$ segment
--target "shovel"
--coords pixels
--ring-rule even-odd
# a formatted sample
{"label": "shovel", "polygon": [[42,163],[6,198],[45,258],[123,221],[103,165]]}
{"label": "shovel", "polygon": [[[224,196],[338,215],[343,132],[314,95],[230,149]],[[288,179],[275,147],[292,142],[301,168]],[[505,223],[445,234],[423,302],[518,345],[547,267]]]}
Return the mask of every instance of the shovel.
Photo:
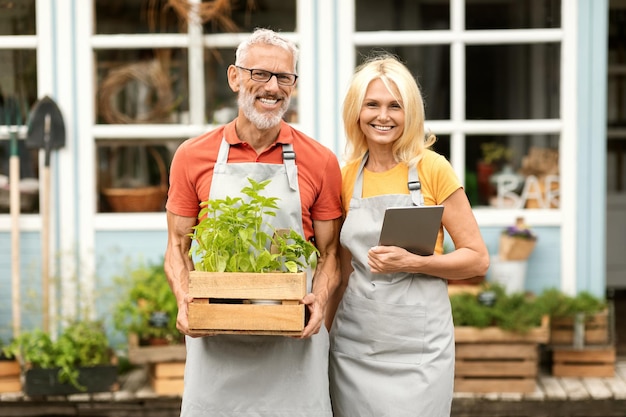
{"label": "shovel", "polygon": [[46,96],[35,104],[30,115],[26,145],[30,148],[43,149],[45,154],[43,171],[39,181],[42,185],[40,210],[42,221],[41,243],[42,247],[42,275],[43,297],[43,328],[44,332],[49,332],[49,247],[50,241],[49,237],[50,185],[50,155],[52,150],[62,148],[65,144],[65,127],[61,111],[55,102],[50,97]]}

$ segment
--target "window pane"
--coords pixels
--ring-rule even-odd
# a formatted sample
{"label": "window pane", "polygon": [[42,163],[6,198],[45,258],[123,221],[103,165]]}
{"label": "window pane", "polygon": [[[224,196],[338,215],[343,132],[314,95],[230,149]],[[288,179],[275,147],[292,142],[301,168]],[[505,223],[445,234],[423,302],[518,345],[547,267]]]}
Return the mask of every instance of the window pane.
{"label": "window pane", "polygon": [[[217,18],[206,21],[204,28],[205,33],[244,32],[251,32],[258,27],[265,27],[284,32],[296,32],[296,0],[275,0],[251,1],[247,1],[231,1],[232,14],[225,13],[217,14]],[[206,17],[215,15],[213,9],[207,3]]]}
{"label": "window pane", "polygon": [[176,13],[174,8],[167,7],[167,0],[95,0],[95,28],[96,34],[114,34],[119,33],[134,34],[157,33],[175,33],[186,32],[184,21]]}
{"label": "window pane", "polygon": [[0,36],[5,35],[36,35],[36,30],[35,5],[35,0],[0,0]]}
{"label": "window pane", "polygon": [[560,0],[506,0],[502,1],[470,0],[466,0],[465,12],[466,20],[466,29],[518,29],[541,28],[557,28],[561,26],[561,4]]}
{"label": "window pane", "polygon": [[174,151],[181,142],[180,140],[162,141],[150,143],[145,140],[137,141],[102,139],[97,146],[98,185],[99,195],[98,208],[100,212],[144,212],[163,211],[169,182],[168,171]]}
{"label": "window pane", "polygon": [[[22,126],[27,125],[30,110],[37,101],[37,77],[36,52],[32,50],[7,50],[0,50],[0,126]],[[20,137],[15,127],[0,129],[0,212],[10,212],[9,197],[10,193],[9,188],[9,161],[11,153],[11,134],[15,135],[18,140],[18,151],[20,162],[20,177],[21,211],[25,213],[38,212],[38,150],[29,148],[26,144],[25,138]]]}
{"label": "window pane", "polygon": [[559,118],[560,108],[559,98],[560,94],[560,44],[532,44],[530,45],[507,45],[467,46],[466,89],[466,119],[516,119]]}
{"label": "window pane", "polygon": [[489,206],[497,208],[559,208],[559,160],[558,135],[519,135],[517,136],[468,136],[466,148],[466,191],[473,206]]}
{"label": "window pane", "polygon": [[188,107],[188,71],[186,50],[169,49],[147,50],[120,50],[96,51],[98,84],[97,99],[97,122],[113,124],[142,123],[180,123],[187,121]]}
{"label": "window pane", "polygon": [[441,120],[450,118],[450,52],[449,45],[432,45],[427,46],[402,46],[396,47],[392,46],[381,48],[372,49],[368,47],[357,48],[357,65],[361,63],[368,57],[383,52],[390,53],[397,56],[406,64],[418,81],[423,96],[426,116],[426,120]]}
{"label": "window pane", "polygon": [[205,49],[205,72],[206,106],[206,117],[209,122],[217,124],[224,124],[234,119],[237,114],[237,100],[236,95],[229,87],[227,76],[227,69],[229,65],[234,64],[235,56],[235,49],[222,49],[213,48],[209,49]]}
{"label": "window pane", "polygon": [[405,30],[444,30],[450,28],[449,1],[434,2],[423,0],[396,0],[385,2],[385,7],[381,7],[380,0],[356,0],[356,31]]}
{"label": "window pane", "polygon": [[430,148],[439,154],[440,154],[446,157],[446,159],[450,160],[451,153],[450,152],[450,135],[439,135],[435,132],[431,132],[436,135],[437,139],[436,143]]}

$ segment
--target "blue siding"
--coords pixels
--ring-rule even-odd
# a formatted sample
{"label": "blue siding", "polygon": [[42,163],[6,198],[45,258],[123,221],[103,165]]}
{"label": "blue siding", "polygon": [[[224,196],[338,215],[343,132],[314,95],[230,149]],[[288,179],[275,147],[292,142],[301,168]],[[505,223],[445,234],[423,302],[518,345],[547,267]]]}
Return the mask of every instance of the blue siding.
{"label": "blue siding", "polygon": [[[559,227],[536,227],[532,229],[538,236],[537,243],[533,251],[528,260],[526,277],[525,282],[525,289],[536,294],[540,293],[545,289],[553,287],[560,288],[561,286],[560,277],[561,273],[560,264],[561,260],[560,245],[561,234]],[[488,247],[489,252],[492,257],[498,255],[499,236],[502,228],[490,227],[483,227],[481,232]]]}
{"label": "blue siding", "polygon": [[578,192],[576,198],[578,210],[576,221],[577,225],[577,243],[575,260],[577,273],[577,291],[589,291],[598,296],[604,296],[606,284],[606,268],[605,264],[606,242],[605,220],[606,216],[606,107],[608,4],[606,0],[578,0],[578,7],[578,79],[577,122],[578,145],[577,176]]}
{"label": "blue siding", "polygon": [[[21,329],[25,330],[42,326],[41,318],[42,314],[40,297],[42,292],[41,263],[41,250],[39,233],[33,232],[21,232],[20,237],[20,298],[21,303],[20,310]],[[11,256],[12,252],[11,243],[11,232],[7,233],[0,233],[0,341],[8,342],[13,334],[13,324],[12,301]]]}

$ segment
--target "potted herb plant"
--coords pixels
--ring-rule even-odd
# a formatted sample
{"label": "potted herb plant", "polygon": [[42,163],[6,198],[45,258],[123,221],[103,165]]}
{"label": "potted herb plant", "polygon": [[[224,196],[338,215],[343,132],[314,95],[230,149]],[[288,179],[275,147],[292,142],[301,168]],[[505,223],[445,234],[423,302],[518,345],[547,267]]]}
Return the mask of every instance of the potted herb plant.
{"label": "potted herb plant", "polygon": [[[317,248],[294,230],[276,230],[270,226],[268,219],[274,216],[279,208],[278,198],[261,195],[269,181],[257,182],[249,178],[250,185],[241,190],[242,196],[213,199],[201,203],[198,223],[193,229],[191,255],[194,260],[195,271],[191,271],[189,289],[194,300],[189,307],[189,322],[192,329],[223,333],[240,332],[266,334],[297,334],[303,329],[305,309],[298,301],[306,294],[306,268],[316,262]],[[275,300],[279,305],[254,305],[261,300]],[[216,303],[215,300],[231,300],[226,303]]]}
{"label": "potted herb plant", "polygon": [[24,375],[24,392],[29,396],[44,395],[64,395],[76,393],[109,391],[116,388],[117,368],[114,355],[100,321],[83,320],[74,322],[65,327],[57,338],[53,339],[50,334],[38,329],[22,333],[13,339],[11,343],[3,348],[3,353],[9,357],[18,358]]}
{"label": "potted herb plant", "polygon": [[117,286],[125,291],[116,304],[113,315],[113,322],[116,329],[128,335],[132,334],[138,336],[140,345],[151,345],[176,344],[181,342],[181,336],[176,327],[177,303],[167,281],[162,262],[141,265],[129,271],[129,273],[115,279]]}
{"label": "potted herb plant", "polygon": [[178,309],[176,299],[170,288],[163,266],[163,262],[142,264],[132,269],[122,277],[115,278],[117,286],[123,289],[123,294],[115,305],[113,313],[113,322],[115,329],[125,334],[128,339],[128,359],[130,363],[137,364],[151,363],[171,360],[180,361],[185,359],[184,338],[176,327],[176,321]]}

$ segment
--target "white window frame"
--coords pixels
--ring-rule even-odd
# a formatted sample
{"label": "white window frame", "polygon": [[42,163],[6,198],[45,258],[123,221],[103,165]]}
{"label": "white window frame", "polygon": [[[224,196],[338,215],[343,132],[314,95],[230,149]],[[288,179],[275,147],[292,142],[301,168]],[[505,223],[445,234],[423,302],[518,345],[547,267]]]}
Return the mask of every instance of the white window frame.
{"label": "white window frame", "polygon": [[[575,286],[575,264],[569,261],[576,248],[576,183],[577,138],[576,119],[577,88],[577,1],[561,0],[561,28],[490,30],[465,30],[465,0],[450,0],[450,30],[355,32],[355,0],[341,1],[337,12],[342,23],[339,28],[339,78],[345,87],[355,67],[354,54],[355,49],[362,46],[405,45],[426,45],[441,44],[450,45],[451,85],[451,120],[427,120],[425,126],[437,134],[450,135],[451,164],[460,179],[464,182],[466,135],[550,134],[559,136],[560,209],[510,209],[479,207],[472,209],[480,227],[506,227],[518,216],[523,216],[528,224],[535,226],[551,226],[561,228],[561,268],[562,284],[565,290],[572,290]],[[560,72],[560,119],[501,120],[476,121],[465,119],[465,45],[528,44],[533,43],[559,43],[561,47]],[[338,92],[322,91],[319,94],[336,94]],[[341,150],[346,142],[342,138]]]}

